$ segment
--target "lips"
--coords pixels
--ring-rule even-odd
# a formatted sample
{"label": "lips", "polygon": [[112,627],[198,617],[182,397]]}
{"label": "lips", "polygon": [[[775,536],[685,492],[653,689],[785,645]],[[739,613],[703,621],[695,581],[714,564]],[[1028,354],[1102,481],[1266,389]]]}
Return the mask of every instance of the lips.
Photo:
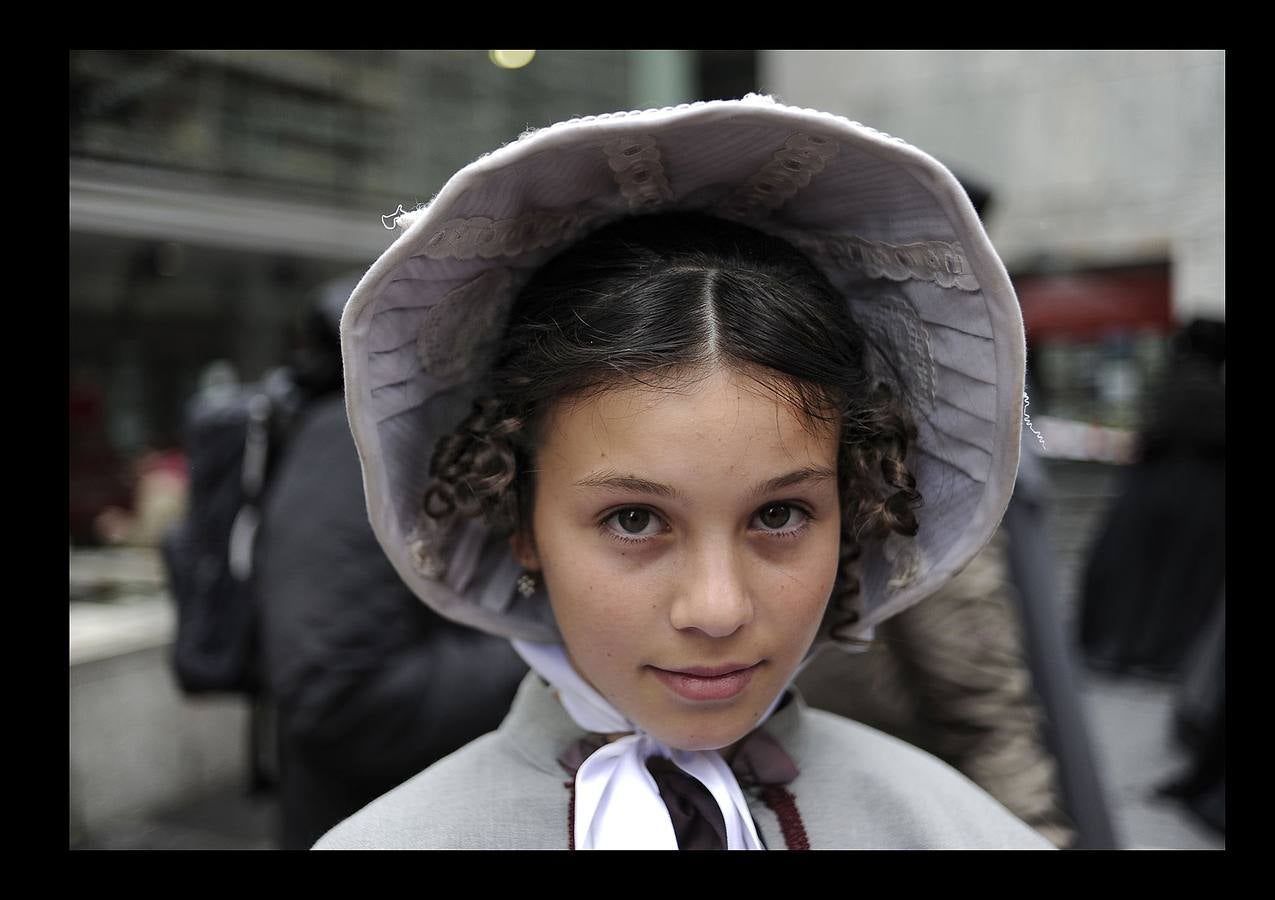
{"label": "lips", "polygon": [[656,677],[668,688],[683,699],[699,702],[728,700],[738,695],[745,689],[760,666],[760,662],[754,664],[738,663],[707,667],[699,666],[676,670],[653,668]]}
{"label": "lips", "polygon": [[722,665],[709,667],[705,666],[689,667],[677,670],[665,670],[676,675],[684,675],[701,678],[713,678],[750,668],[757,664],[737,663],[729,663]]}

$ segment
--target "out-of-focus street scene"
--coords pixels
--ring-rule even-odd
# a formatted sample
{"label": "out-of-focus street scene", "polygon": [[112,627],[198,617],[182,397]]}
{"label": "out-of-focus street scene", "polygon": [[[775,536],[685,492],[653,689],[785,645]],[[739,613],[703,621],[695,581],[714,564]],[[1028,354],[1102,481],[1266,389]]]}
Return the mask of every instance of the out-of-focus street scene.
{"label": "out-of-focus street scene", "polygon": [[[972,598],[968,621],[952,611],[936,626],[911,617],[900,629],[1004,627],[1024,691],[986,721],[958,723],[957,705],[928,717],[980,741],[953,742],[907,718],[938,696],[907,661],[855,656],[797,682],[808,703],[869,723],[940,756],[1062,849],[1225,849],[1225,53],[1221,51],[322,50],[76,50],[70,52],[69,849],[307,849],[334,824],[501,722],[526,667],[503,640],[442,620],[413,596],[375,544],[343,398],[340,315],[359,278],[395,238],[394,219],[429,202],[456,169],[527,131],[569,118],[769,93],[782,103],[834,113],[916,144],[948,167],[968,193],[1017,292],[1028,346],[1021,461],[1015,492],[997,537],[947,596],[919,611]],[[913,685],[917,699],[886,711],[881,671]]]}

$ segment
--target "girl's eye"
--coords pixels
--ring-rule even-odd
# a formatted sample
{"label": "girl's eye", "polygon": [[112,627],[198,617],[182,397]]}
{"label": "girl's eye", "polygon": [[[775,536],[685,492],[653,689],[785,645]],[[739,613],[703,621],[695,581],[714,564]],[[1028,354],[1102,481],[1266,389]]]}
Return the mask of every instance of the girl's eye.
{"label": "girl's eye", "polygon": [[662,530],[663,524],[659,517],[649,510],[641,508],[626,508],[613,513],[604,520],[604,524],[615,534],[623,538],[641,538],[653,536]]}
{"label": "girl's eye", "polygon": [[802,528],[806,522],[809,515],[799,508],[785,503],[770,503],[758,510],[755,519],[761,530],[784,534],[796,532]]}

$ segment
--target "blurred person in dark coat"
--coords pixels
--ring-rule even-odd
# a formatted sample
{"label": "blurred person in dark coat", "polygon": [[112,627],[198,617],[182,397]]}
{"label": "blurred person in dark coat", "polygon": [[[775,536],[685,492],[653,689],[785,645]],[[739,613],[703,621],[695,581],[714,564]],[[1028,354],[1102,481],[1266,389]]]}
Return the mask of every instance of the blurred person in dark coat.
{"label": "blurred person in dark coat", "polygon": [[[1109,849],[1117,846],[1103,789],[1100,783],[1074,672],[1074,657],[1059,616],[1054,552],[1045,526],[1050,487],[1031,429],[1025,428],[1018,479],[1000,531],[987,547],[943,590],[880,626],[872,647],[860,656],[826,652],[814,660],[796,681],[809,703],[884,730],[947,761],[1060,848]],[[963,177],[962,181],[979,215],[985,219],[992,201],[990,190]]]}
{"label": "blurred person in dark coat", "polygon": [[[1118,844],[1105,791],[1098,772],[1077,674],[1082,653],[1064,622],[1055,543],[1049,523],[1054,491],[1038,445],[1044,448],[1044,436],[1025,428],[1015,488],[1003,520],[1001,532],[1006,540],[1007,586],[1021,630],[1022,648],[1032,675],[1033,689],[1044,716],[1042,726],[1044,740],[1058,764],[1059,786],[1065,811],[1077,830],[1075,849],[1117,849]],[[1031,394],[1033,380],[1028,376],[1028,389]]]}
{"label": "blurred person in dark coat", "polygon": [[1136,461],[1123,473],[1121,487],[1091,550],[1084,578],[1080,638],[1089,664],[1104,671],[1172,678],[1213,614],[1223,584],[1225,563],[1225,324],[1195,319],[1175,335],[1165,374],[1150,393]]}
{"label": "blurred person in dark coat", "polygon": [[290,437],[266,503],[259,547],[259,593],[263,606],[263,666],[275,711],[282,849],[306,849],[339,821],[447,754],[499,725],[527,668],[506,641],[449,622],[425,607],[401,581],[377,543],[368,519],[358,457],[345,413],[338,336],[340,310],[354,284],[332,285],[309,323],[309,341],[297,365],[297,380],[312,397]]}
{"label": "blurred person in dark coat", "polygon": [[1225,735],[1226,726],[1225,629],[1225,593],[1224,588],[1208,626],[1194,646],[1183,665],[1183,678],[1174,715],[1174,737],[1187,748],[1189,760],[1183,772],[1159,788],[1158,793],[1181,801],[1195,817],[1224,837],[1226,829]]}

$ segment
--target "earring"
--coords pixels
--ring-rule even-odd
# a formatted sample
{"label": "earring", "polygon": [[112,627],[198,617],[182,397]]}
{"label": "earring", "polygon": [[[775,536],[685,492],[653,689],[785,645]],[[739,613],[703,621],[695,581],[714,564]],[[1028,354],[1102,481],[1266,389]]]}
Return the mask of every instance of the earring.
{"label": "earring", "polygon": [[516,582],[516,590],[524,599],[529,598],[535,593],[536,587],[536,579],[533,573],[525,571],[519,577]]}

